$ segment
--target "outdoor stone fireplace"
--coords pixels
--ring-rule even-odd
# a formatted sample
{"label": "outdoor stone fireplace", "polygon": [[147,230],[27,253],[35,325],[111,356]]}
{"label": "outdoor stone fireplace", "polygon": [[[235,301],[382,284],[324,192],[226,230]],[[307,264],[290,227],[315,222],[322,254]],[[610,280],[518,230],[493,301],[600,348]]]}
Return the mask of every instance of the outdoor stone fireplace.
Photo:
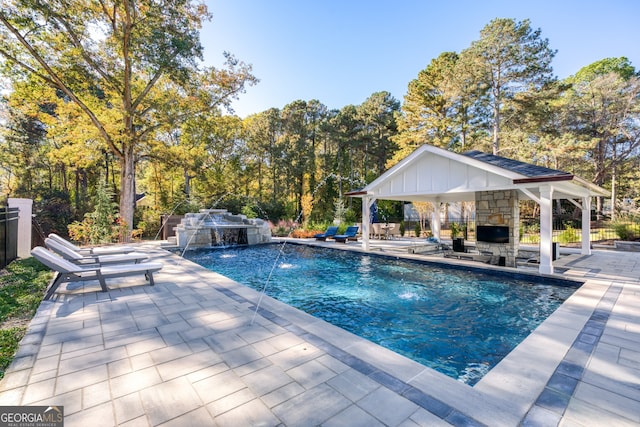
{"label": "outdoor stone fireplace", "polygon": [[[504,242],[504,238],[494,239],[485,237],[485,239],[494,241],[485,241],[477,240],[476,247],[479,251],[492,253],[496,257],[504,257],[505,265],[511,267],[516,267],[516,259],[518,255],[519,237],[519,198],[516,190],[501,190],[499,191],[484,191],[476,193],[476,226],[497,226],[508,227],[508,242]],[[501,243],[495,241],[500,239]]]}

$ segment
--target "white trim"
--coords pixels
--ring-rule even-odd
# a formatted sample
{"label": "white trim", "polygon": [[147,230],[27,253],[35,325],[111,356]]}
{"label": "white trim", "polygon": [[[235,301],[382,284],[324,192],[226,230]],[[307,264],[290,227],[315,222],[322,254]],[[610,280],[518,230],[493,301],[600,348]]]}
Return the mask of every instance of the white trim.
{"label": "white trim", "polygon": [[591,255],[591,240],[590,242],[591,235],[590,231],[591,213],[591,196],[583,197],[582,204],[582,240],[581,255]]}
{"label": "white trim", "polygon": [[577,207],[582,210],[583,208],[582,209],[582,204],[572,199],[565,199],[567,200]]}
{"label": "white trim", "polygon": [[[409,165],[416,161],[426,153],[430,153],[459,163],[474,167],[511,180],[526,178],[526,176],[510,171],[480,160],[430,145],[425,144],[418,148],[411,154],[395,165],[362,189],[368,193],[373,191],[390,178],[394,176]],[[495,189],[503,189],[502,187]]]}
{"label": "white trim", "polygon": [[364,196],[362,202],[362,249],[368,252],[369,248],[370,221],[370,210],[372,206],[376,199],[374,198],[369,198],[369,196]]}
{"label": "white trim", "polygon": [[524,188],[520,188],[519,191],[520,191],[529,197],[530,199],[534,201],[538,204],[540,204],[540,198],[532,193],[529,189]]}
{"label": "white trim", "polygon": [[433,236],[438,240],[436,241],[441,242],[441,203],[438,199],[437,201],[433,202],[434,210],[432,214],[431,229]]}
{"label": "white trim", "polygon": [[552,233],[553,229],[552,222],[553,187],[549,185],[540,186],[540,257],[539,272],[542,274],[553,274],[552,245]]}

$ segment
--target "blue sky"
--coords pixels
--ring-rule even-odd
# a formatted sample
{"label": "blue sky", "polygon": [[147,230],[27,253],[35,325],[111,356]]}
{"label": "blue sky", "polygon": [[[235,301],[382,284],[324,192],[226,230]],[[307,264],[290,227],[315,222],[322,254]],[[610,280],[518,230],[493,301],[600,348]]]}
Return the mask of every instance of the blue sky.
{"label": "blue sky", "polygon": [[401,102],[411,80],[443,51],[462,51],[479,38],[480,30],[495,18],[529,19],[533,29],[540,28],[543,36],[557,53],[552,64],[558,78],[566,78],[585,66],[604,58],[626,56],[636,68],[640,70],[640,0],[542,0],[536,1],[504,0],[443,0],[439,1],[417,0],[319,0],[205,0],[214,19],[205,24],[201,32],[206,65],[222,65],[222,51],[229,51],[241,60],[252,65],[254,73],[261,81],[246,91],[234,105],[235,113],[242,117],[274,107],[281,108],[292,101],[317,99],[328,107],[338,109],[349,104],[359,105],[374,92],[388,91]]}

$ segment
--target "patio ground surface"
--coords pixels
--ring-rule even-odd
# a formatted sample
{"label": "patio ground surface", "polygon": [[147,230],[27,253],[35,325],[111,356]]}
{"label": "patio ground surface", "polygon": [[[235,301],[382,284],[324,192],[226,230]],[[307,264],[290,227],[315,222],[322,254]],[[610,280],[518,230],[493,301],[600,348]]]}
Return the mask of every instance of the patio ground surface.
{"label": "patio ground surface", "polygon": [[[65,426],[368,426],[521,426],[640,426],[640,253],[597,250],[591,256],[564,254],[555,264],[561,277],[586,280],[579,290],[473,388],[266,296],[255,314],[259,293],[163,250],[158,243],[143,243],[140,247],[165,264],[152,288],[140,276],[108,281],[110,292],[101,293],[97,282],[63,284],[51,301],[43,301],[14,360],[0,384],[0,405],[64,405]],[[410,241],[400,240],[371,242],[376,251],[396,256],[444,261],[439,255],[408,255]],[[361,244],[302,241],[348,250],[359,250]],[[446,259],[448,263],[465,265],[469,262]]]}

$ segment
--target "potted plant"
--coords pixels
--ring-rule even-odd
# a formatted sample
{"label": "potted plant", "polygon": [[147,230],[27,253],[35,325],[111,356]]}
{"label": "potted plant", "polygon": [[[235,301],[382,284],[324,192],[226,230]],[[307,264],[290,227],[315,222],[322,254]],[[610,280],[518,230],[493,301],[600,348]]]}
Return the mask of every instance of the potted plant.
{"label": "potted plant", "polygon": [[457,238],[458,235],[460,231],[459,224],[455,223],[451,223],[450,226],[451,238],[453,239]]}

